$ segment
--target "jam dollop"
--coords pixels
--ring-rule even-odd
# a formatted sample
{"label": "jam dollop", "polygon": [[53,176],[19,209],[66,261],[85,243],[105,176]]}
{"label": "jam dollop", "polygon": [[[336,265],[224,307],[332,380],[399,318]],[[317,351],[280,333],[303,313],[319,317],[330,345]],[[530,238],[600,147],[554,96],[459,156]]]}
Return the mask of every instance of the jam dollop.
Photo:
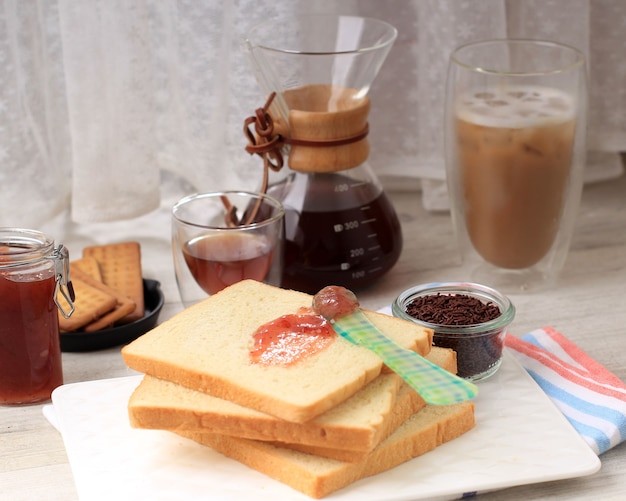
{"label": "jam dollop", "polygon": [[359,309],[359,303],[354,293],[348,289],[340,286],[327,286],[322,289],[314,296],[313,303],[314,310],[320,315],[329,320],[337,319],[350,314]]}
{"label": "jam dollop", "polygon": [[250,360],[255,363],[266,365],[290,366],[323,350],[335,340],[336,334],[331,324],[323,317],[316,313],[310,308],[302,308],[295,314],[284,315],[261,326],[256,330],[253,336],[254,343],[250,355]]}

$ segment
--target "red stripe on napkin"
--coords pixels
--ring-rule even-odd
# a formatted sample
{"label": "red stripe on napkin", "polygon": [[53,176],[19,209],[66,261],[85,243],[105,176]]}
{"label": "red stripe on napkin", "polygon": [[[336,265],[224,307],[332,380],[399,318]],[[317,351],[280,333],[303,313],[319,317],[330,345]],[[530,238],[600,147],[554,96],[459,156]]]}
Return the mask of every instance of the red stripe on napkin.
{"label": "red stripe on napkin", "polygon": [[617,391],[613,388],[604,385],[624,385],[617,377],[618,384],[616,378],[602,366],[591,359],[562,335],[553,329],[545,328],[543,330],[561,346],[575,360],[585,366],[584,370],[563,362],[555,355],[533,344],[525,342],[514,336],[508,334],[505,341],[506,345],[531,358],[535,359],[560,376],[579,386],[583,387],[591,391],[623,400],[626,396],[624,392]]}
{"label": "red stripe on napkin", "polygon": [[601,377],[603,381],[609,384],[620,386],[624,384],[619,378],[609,371],[602,365],[588,355],[575,344],[570,341],[562,334],[551,327],[547,326],[542,329],[549,337],[555,340],[563,349],[569,355],[597,377]]}

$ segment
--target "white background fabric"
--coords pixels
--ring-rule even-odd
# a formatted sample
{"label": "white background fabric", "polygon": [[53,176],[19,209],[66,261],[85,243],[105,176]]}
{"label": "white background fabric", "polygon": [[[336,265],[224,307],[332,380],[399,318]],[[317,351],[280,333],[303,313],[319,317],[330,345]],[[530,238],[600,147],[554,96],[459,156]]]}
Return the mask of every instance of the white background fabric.
{"label": "white background fabric", "polygon": [[447,62],[452,49],[462,43],[489,38],[545,38],[573,45],[587,54],[590,79],[589,148],[588,179],[604,179],[619,175],[621,167],[616,152],[626,150],[626,2],[619,0],[263,0],[0,0],[0,226],[37,227],[65,210],[77,222],[111,221],[138,217],[160,206],[163,170],[173,172],[191,191],[257,187],[261,178],[261,163],[244,152],[243,120],[265,101],[240,45],[246,29],[266,19],[278,19],[292,12],[333,12],[368,16],[386,20],[398,28],[400,35],[371,90],[371,165],[388,188],[422,189],[423,203],[430,209],[445,209],[442,121]]}

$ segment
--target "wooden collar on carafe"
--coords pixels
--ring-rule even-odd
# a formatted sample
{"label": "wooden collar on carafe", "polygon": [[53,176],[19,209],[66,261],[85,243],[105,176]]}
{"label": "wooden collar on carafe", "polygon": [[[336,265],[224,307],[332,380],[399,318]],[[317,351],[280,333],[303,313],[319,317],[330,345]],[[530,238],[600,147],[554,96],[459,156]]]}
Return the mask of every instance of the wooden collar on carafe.
{"label": "wooden collar on carafe", "polygon": [[[269,169],[277,172],[284,166],[283,149],[285,145],[289,145],[288,165],[292,170],[309,173],[326,173],[337,172],[355,167],[366,161],[370,151],[368,138],[369,128],[367,120],[371,103],[367,96],[355,99],[358,90],[321,84],[304,86],[285,91],[282,95],[289,111],[288,124],[277,111],[272,112],[272,105],[277,93],[271,93],[263,107],[256,110],[255,115],[247,118],[244,122],[244,133],[249,141],[245,149],[250,154],[257,154],[263,158],[264,173],[261,190],[264,194],[268,186]],[[327,111],[331,102],[333,110]],[[258,207],[251,216],[256,214]]]}
{"label": "wooden collar on carafe", "polygon": [[[335,172],[355,167],[366,161],[369,155],[369,142],[367,138],[369,129],[367,120],[371,103],[367,96],[355,99],[356,90],[326,85],[308,85],[284,91],[282,95],[288,110],[288,124],[276,110],[275,93],[270,95],[264,107],[257,109],[255,114],[244,121],[244,132],[249,140],[245,150],[251,154],[258,154],[263,157],[269,168],[279,170],[283,165],[282,149],[284,145],[289,145],[288,166],[293,170],[304,172]],[[254,123],[254,131],[249,127]]]}

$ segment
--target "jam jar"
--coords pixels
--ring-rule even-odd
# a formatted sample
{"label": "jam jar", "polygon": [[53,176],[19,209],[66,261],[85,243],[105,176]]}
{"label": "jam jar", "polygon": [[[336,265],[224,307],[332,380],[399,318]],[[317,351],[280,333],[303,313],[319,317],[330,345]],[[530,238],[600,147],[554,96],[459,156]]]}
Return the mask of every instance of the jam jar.
{"label": "jam jar", "polygon": [[[54,389],[63,383],[58,316],[58,309],[67,317],[73,313],[73,292],[69,278],[69,253],[63,245],[55,246],[54,241],[41,232],[17,228],[0,228],[0,405],[28,404],[49,400]],[[58,301],[61,296],[66,299],[62,302]]]}

